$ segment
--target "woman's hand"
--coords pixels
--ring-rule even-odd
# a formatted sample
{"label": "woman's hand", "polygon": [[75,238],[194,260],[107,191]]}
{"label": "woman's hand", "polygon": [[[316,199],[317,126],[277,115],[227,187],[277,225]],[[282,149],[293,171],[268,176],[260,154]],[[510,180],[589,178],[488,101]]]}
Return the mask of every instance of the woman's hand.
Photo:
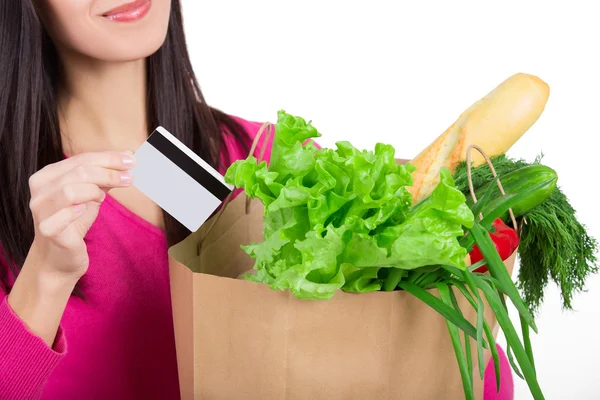
{"label": "woman's hand", "polygon": [[35,236],[28,255],[8,297],[8,302],[15,314],[26,324],[30,331],[39,336],[51,347],[53,343],[68,300],[76,283],[87,271],[89,260],[84,238],[96,218],[107,191],[112,188],[130,186],[133,179],[129,171],[134,165],[133,155],[114,152],[102,152],[81,154],[48,166],[39,171],[30,178],[31,201],[30,206],[35,226]]}
{"label": "woman's hand", "polygon": [[78,279],[86,272],[88,265],[88,256],[84,238],[96,218],[107,191],[112,188],[130,186],[133,178],[129,172],[134,163],[133,155],[114,152],[102,152],[100,153],[85,153],[48,166],[39,171],[30,178],[31,201],[30,206],[36,229],[31,252],[47,272],[54,272],[74,277]]}

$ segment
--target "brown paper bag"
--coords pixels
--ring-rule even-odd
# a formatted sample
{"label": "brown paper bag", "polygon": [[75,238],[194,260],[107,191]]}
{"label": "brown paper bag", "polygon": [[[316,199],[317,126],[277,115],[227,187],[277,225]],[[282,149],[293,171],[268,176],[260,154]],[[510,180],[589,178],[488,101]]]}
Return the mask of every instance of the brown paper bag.
{"label": "brown paper bag", "polygon": [[[461,378],[445,319],[420,300],[403,291],[354,294],[338,291],[332,300],[298,300],[289,292],[275,291],[264,285],[237,279],[239,275],[252,269],[254,262],[239,246],[263,240],[263,204],[258,200],[251,201],[242,193],[226,205],[221,212],[209,220],[197,231],[169,250],[171,291],[181,398],[185,400],[197,399],[218,400],[240,399],[245,400],[397,400],[465,399]],[[475,398],[483,399],[483,382],[479,377],[476,355],[476,343],[472,339],[473,371]],[[460,293],[455,291],[464,316],[475,326],[477,314]],[[485,318],[493,328],[496,324],[493,313],[485,301]],[[512,274],[516,253],[504,263]],[[486,365],[491,355],[486,352]]]}
{"label": "brown paper bag", "polygon": [[[445,319],[407,292],[352,294],[339,291],[332,300],[320,301],[297,300],[291,293],[271,290],[268,286],[234,278],[253,267],[253,261],[239,246],[262,240],[263,205],[257,200],[250,202],[242,193],[228,205],[207,236],[209,223],[170,250],[171,262],[170,272],[179,375],[182,399],[345,400],[360,399],[464,399],[463,388]],[[475,324],[477,314],[457,291],[457,296],[468,320]],[[483,383],[479,378],[474,350],[475,398],[483,398]],[[486,317],[490,325],[494,321],[492,312],[488,310]],[[514,256],[506,264],[512,272]]]}

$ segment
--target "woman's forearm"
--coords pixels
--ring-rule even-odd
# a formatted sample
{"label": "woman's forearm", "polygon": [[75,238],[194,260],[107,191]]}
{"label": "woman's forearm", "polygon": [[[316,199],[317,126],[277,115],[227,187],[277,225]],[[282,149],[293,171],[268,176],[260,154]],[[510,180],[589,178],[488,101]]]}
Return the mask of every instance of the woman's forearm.
{"label": "woman's forearm", "polygon": [[56,336],[65,308],[77,281],[74,277],[46,272],[36,262],[27,260],[18,276],[8,297],[8,303],[13,312],[19,317],[32,333],[40,337],[49,347],[53,346]]}

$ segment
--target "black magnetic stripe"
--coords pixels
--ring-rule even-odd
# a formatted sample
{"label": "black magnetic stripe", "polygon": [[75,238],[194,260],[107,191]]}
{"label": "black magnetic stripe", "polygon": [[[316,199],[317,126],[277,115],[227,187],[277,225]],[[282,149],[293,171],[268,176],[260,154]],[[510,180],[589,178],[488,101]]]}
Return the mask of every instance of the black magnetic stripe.
{"label": "black magnetic stripe", "polygon": [[146,141],[201,185],[222,201],[231,193],[230,189],[187,155],[161,133],[156,130]]}

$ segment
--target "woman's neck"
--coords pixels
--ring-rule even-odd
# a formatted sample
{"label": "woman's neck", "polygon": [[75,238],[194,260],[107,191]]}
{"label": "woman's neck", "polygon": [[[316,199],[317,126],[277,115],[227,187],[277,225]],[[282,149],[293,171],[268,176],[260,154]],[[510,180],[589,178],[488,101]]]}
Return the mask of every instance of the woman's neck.
{"label": "woman's neck", "polygon": [[71,155],[92,151],[117,150],[115,151],[136,150],[148,136],[147,115],[147,85],[145,60],[141,60],[124,63],[107,63],[72,57],[63,57],[65,79],[59,94],[59,113],[63,147],[66,154]]}

